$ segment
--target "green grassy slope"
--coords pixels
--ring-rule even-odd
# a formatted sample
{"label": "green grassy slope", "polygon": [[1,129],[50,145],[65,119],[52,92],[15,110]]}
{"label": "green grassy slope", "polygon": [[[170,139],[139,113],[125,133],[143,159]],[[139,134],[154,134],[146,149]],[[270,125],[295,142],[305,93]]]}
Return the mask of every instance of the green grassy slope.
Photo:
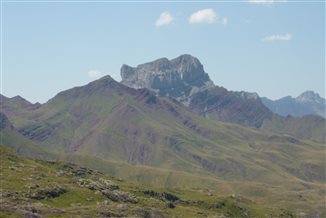
{"label": "green grassy slope", "polygon": [[63,159],[77,163],[84,164],[92,168],[116,177],[151,185],[156,187],[173,188],[175,189],[186,188],[190,190],[210,190],[217,195],[226,196],[234,194],[239,194],[253,200],[262,206],[267,205],[276,208],[289,208],[298,212],[311,213],[314,211],[322,211],[324,206],[323,201],[326,189],[325,183],[313,181],[306,181],[293,177],[277,181],[277,184],[272,184],[268,181],[252,180],[228,180],[221,178],[217,178],[210,175],[198,175],[182,171],[170,170],[166,169],[149,167],[141,165],[132,165],[121,162],[114,162],[92,157],[78,156],[73,155]]}
{"label": "green grassy slope", "polygon": [[273,115],[272,119],[266,119],[263,124],[261,128],[267,130],[272,131],[278,133],[285,133],[294,136],[298,138],[311,140],[313,141],[320,142],[325,144],[326,138],[326,123],[324,118],[314,115],[306,115],[301,118],[295,117],[282,117],[277,115]]}
{"label": "green grassy slope", "polygon": [[[237,125],[211,121],[193,114],[180,104],[170,99],[156,97],[147,90],[136,90],[125,87],[108,77],[104,77],[87,85],[62,92],[45,104],[26,115],[26,120],[33,120],[28,123],[17,122],[13,119],[13,124],[24,134],[47,150],[59,154],[62,159],[68,159],[93,168],[97,168],[112,175],[162,187],[181,187],[187,183],[190,189],[198,186],[202,188],[223,184],[222,188],[218,189],[219,193],[242,193],[264,204],[270,204],[278,206],[282,204],[295,208],[299,205],[306,210],[320,210],[325,189],[325,161],[324,157],[325,145],[317,142],[305,140],[299,140],[291,136]],[[189,181],[183,180],[184,175]]]}
{"label": "green grassy slope", "polygon": [[42,105],[38,103],[34,104],[33,104],[29,102],[25,99],[20,96],[16,96],[11,98],[8,98],[0,94],[0,103],[1,113],[5,113],[7,117],[11,120],[15,120],[15,122],[19,125],[23,125],[31,122],[34,119],[29,119],[29,114],[34,110],[40,107]]}
{"label": "green grassy slope", "polygon": [[30,159],[18,157],[4,147],[0,146],[1,175],[0,180],[1,188],[0,217],[123,217],[236,217],[264,217],[288,215],[294,215],[291,211],[279,208],[260,207],[250,200],[238,195],[223,197],[217,196],[209,190],[197,190],[156,188],[106,176],[98,172],[69,163],[37,161]]}
{"label": "green grassy slope", "polygon": [[4,144],[16,153],[20,155],[32,157],[41,159],[52,160],[56,158],[56,155],[47,151],[44,147],[36,143],[20,134],[11,123],[8,119],[6,115],[0,112],[0,144]]}

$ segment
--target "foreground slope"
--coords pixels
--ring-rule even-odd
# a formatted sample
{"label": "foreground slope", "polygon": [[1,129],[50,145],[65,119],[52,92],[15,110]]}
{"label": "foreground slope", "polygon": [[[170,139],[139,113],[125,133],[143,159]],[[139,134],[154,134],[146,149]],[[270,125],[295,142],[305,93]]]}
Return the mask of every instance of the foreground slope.
{"label": "foreground slope", "polygon": [[265,204],[277,207],[284,205],[291,208],[299,208],[304,211],[321,211],[323,194],[325,190],[324,152],[325,146],[318,142],[299,140],[291,136],[237,125],[212,121],[194,114],[184,106],[173,99],[159,97],[145,89],[136,90],[123,85],[106,76],[85,86],[74,88],[60,93],[47,103],[24,115],[24,123],[15,121],[15,116],[9,116],[15,126],[23,135],[64,160],[68,160],[100,170],[109,174],[161,187],[182,187],[186,185],[189,189],[209,187],[223,194],[239,193]]}
{"label": "foreground slope", "polygon": [[0,216],[5,217],[145,217],[149,218],[166,217],[249,217],[292,216],[292,212],[281,208],[275,209],[264,207],[260,207],[252,201],[240,196],[218,197],[214,192],[207,190],[198,190],[194,191],[181,189],[163,189],[131,183],[127,181],[106,176],[96,171],[69,163],[37,161],[17,156],[7,149],[0,145],[1,178],[0,176],[1,187]]}

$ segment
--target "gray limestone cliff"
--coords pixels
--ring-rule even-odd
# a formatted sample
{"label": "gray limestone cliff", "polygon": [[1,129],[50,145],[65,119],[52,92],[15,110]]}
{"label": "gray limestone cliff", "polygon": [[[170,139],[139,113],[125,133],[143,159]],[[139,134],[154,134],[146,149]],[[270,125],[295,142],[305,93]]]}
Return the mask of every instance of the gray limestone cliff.
{"label": "gray limestone cliff", "polygon": [[174,59],[170,60],[163,58],[147,63],[139,65],[136,67],[131,67],[127,65],[123,65],[121,68],[121,75],[122,79],[121,83],[127,86],[138,89],[139,88],[146,88],[156,93],[160,96],[168,96],[176,99],[181,102],[186,103],[188,97],[193,94],[201,90],[210,88],[215,86],[208,75],[204,70],[203,66],[198,59],[190,55],[182,55]]}

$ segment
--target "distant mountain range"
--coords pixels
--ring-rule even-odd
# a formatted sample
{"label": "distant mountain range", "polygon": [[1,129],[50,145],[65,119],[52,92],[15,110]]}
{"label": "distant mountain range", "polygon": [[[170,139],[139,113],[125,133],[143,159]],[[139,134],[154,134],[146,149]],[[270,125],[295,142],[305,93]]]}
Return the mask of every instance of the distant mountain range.
{"label": "distant mountain range", "polygon": [[121,69],[122,84],[134,88],[145,88],[151,90],[159,96],[168,97],[172,97],[186,106],[199,115],[204,116],[210,119],[241,124],[251,126],[260,127],[265,119],[273,117],[271,111],[263,105],[259,98],[256,94],[244,92],[232,92],[222,87],[216,86],[210,79],[208,75],[204,70],[203,66],[198,59],[190,55],[182,55],[174,59],[170,60],[163,58],[133,67],[123,65]]}
{"label": "distant mountain range", "polygon": [[307,91],[295,98],[288,96],[282,98],[274,101],[264,97],[261,98],[263,104],[267,107],[273,112],[280,115],[285,116],[289,115],[299,117],[306,115],[317,115],[321,116],[325,118],[326,116],[326,100],[318,95],[318,94],[312,91]]}
{"label": "distant mountain range", "polygon": [[[264,105],[258,94],[241,91],[237,92],[230,91],[222,87],[216,86],[210,79],[203,66],[197,58],[186,54],[171,60],[163,58],[133,67],[126,65],[121,66],[121,83],[129,87],[137,89],[142,88],[146,88],[161,97],[171,97],[184,105],[192,112],[196,114],[212,120],[234,123],[273,131],[287,133],[299,138],[306,139],[311,137],[315,131],[315,127],[311,129],[309,124],[314,123],[314,126],[318,126],[317,129],[324,125],[324,120],[311,115],[301,119],[284,117],[272,112],[269,108]],[[325,136],[319,132],[318,141],[325,141]],[[293,128],[293,126],[300,126],[300,128]],[[282,131],[278,131],[281,127]]]}
{"label": "distant mountain range", "polygon": [[[215,189],[223,193],[236,192],[254,199],[267,205],[272,204],[278,207],[284,207],[284,203],[278,199],[290,199],[285,206],[294,208],[306,206],[310,210],[320,210],[322,201],[319,193],[323,192],[322,184],[326,181],[324,167],[325,119],[319,116],[311,115],[300,117],[283,117],[272,112],[263,104],[257,94],[245,92],[233,92],[213,84],[198,59],[189,55],[183,55],[177,58],[170,60],[164,58],[134,67],[123,65],[121,69],[122,82],[118,83],[108,75],[81,87],[76,87],[61,92],[44,104],[32,104],[21,97],[8,98],[1,95],[0,131],[2,143],[19,154],[44,159],[55,159],[77,163],[117,177],[162,187],[205,188]],[[304,197],[298,199],[298,189]]]}

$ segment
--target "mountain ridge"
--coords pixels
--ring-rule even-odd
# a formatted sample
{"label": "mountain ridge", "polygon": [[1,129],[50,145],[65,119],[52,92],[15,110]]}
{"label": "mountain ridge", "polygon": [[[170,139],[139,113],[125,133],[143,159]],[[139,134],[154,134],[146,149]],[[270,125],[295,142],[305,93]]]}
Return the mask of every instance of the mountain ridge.
{"label": "mountain ridge", "polygon": [[[22,155],[32,155],[38,146],[61,160],[66,160],[96,169],[112,175],[157,186],[180,188],[186,186],[191,189],[212,187],[223,194],[239,193],[265,204],[281,207],[280,199],[286,199],[287,207],[297,208],[298,205],[308,211],[316,209],[320,211],[321,193],[325,193],[324,185],[326,180],[324,165],[325,119],[318,116],[307,116],[302,118],[284,117],[272,113],[263,105],[256,94],[244,92],[232,92],[217,86],[207,88],[204,84],[198,92],[192,92],[189,105],[165,95],[160,96],[157,92],[144,88],[134,89],[114,80],[108,75],[85,85],[69,89],[61,92],[44,104],[29,108],[20,107],[20,102],[9,100],[1,101],[1,108],[5,108],[3,119],[11,128],[0,129],[2,139],[6,139],[5,145],[12,148],[25,147],[32,152]],[[298,189],[303,197],[298,198]],[[168,60],[163,60],[158,61],[166,64]],[[184,178],[194,182],[187,183]],[[159,72],[160,77],[165,72]],[[167,82],[162,78],[163,84]],[[182,81],[180,76],[177,81]]]}
{"label": "mountain ridge", "polygon": [[132,88],[146,88],[156,93],[160,96],[167,96],[175,98],[182,102],[186,102],[187,98],[192,92],[196,91],[193,87],[201,88],[205,87],[206,88],[210,87],[214,84],[209,78],[208,74],[204,71],[203,66],[198,59],[190,55],[182,55],[178,57],[170,60],[166,58],[162,58],[143,64],[141,64],[134,68],[124,64],[121,68],[120,72],[122,80],[121,83]]}
{"label": "mountain ridge", "polygon": [[[252,143],[257,138],[267,141],[272,140],[266,136],[274,133],[255,132],[258,130],[242,128],[222,123],[210,121],[194,114],[184,105],[172,99],[158,96],[146,89],[132,89],[114,81],[111,77],[107,76],[81,87],[77,87],[61,92],[42,106],[25,114],[26,123],[16,122],[13,115],[14,124],[20,133],[51,151],[59,154],[64,152],[82,154],[94,154],[107,159],[135,164],[147,165],[157,167],[203,171],[225,177],[238,167],[243,168],[237,159],[224,147],[229,144]],[[221,159],[208,155],[202,148],[203,146],[212,149],[219,149],[227,157]],[[274,124],[270,123],[264,128],[273,130]],[[304,139],[308,140],[312,137],[319,139],[315,134]],[[245,174],[238,174],[239,178]],[[247,167],[252,168],[250,163]]]}
{"label": "mountain ridge", "polygon": [[[261,102],[257,94],[244,92],[232,92],[222,87],[216,86],[205,71],[203,66],[198,59],[190,55],[182,55],[178,57],[170,60],[166,58],[158,59],[154,61],[141,64],[134,68],[126,65],[122,65],[120,73],[122,79],[121,83],[132,88],[146,88],[155,92],[158,96],[171,97],[185,105],[198,114],[220,121],[242,124],[258,127],[262,125],[263,120],[271,117],[271,113]],[[257,118],[252,115],[257,114]],[[255,112],[249,112],[250,109]],[[247,108],[246,111],[242,109]]]}
{"label": "mountain ridge", "polygon": [[326,118],[326,100],[318,95],[320,94],[311,91],[306,91],[294,98],[291,96],[287,96],[273,101],[265,97],[261,98],[263,103],[272,111],[277,114],[284,116],[290,115],[296,117],[300,117],[306,115],[317,115]]}

